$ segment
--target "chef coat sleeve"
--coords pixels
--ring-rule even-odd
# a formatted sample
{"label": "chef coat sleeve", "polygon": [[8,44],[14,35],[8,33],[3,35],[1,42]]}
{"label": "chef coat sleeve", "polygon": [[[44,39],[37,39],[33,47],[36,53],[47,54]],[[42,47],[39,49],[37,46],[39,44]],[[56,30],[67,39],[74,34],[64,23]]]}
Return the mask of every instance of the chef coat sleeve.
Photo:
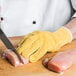
{"label": "chef coat sleeve", "polygon": [[75,17],[76,17],[76,0],[71,0],[72,5],[75,11],[75,12],[72,17],[72,18]]}

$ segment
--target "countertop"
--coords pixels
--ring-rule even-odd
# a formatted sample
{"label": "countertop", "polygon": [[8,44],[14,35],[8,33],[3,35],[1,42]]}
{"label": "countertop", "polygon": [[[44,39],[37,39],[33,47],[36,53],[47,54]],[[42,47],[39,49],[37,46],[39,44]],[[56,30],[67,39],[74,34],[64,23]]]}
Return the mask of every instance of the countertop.
{"label": "countertop", "polygon": [[[7,60],[0,58],[0,76],[76,76],[76,64],[73,65],[63,73],[60,74],[58,73],[53,72],[49,70],[42,65],[42,60],[43,60],[47,57],[52,57],[57,53],[47,53],[46,55],[37,62],[33,63],[29,63],[20,67],[15,67],[10,64]],[[76,49],[76,40],[72,41],[71,43],[66,45],[59,50],[60,51],[65,51],[69,49]],[[16,47],[19,42],[22,38],[23,37],[12,37],[10,38],[9,38],[15,47]],[[6,48],[2,42],[0,40],[0,52],[6,50]]]}

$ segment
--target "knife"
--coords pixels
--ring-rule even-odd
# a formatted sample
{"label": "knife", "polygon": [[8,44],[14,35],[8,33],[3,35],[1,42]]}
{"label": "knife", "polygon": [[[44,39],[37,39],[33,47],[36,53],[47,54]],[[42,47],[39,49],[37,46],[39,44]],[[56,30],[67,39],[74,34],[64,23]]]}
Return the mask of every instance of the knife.
{"label": "knife", "polygon": [[14,47],[5,34],[0,27],[0,38],[7,48],[12,50],[18,57],[21,62],[24,63],[21,57],[18,53]]}

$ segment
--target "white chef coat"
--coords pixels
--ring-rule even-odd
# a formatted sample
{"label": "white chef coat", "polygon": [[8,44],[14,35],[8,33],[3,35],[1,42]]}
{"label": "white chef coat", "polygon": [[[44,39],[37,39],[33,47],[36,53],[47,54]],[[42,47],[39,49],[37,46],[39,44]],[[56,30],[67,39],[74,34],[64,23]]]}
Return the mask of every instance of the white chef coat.
{"label": "white chef coat", "polygon": [[[0,0],[1,13],[0,13],[1,15],[4,19],[1,24],[1,27],[7,36],[20,36],[25,35],[33,31],[38,30],[54,31],[56,30],[67,23],[70,19],[73,14],[72,12],[74,7],[75,10],[76,8],[76,0],[70,0],[72,1],[68,0]],[[73,5],[73,9],[72,7]],[[76,16],[75,14],[74,16]]]}

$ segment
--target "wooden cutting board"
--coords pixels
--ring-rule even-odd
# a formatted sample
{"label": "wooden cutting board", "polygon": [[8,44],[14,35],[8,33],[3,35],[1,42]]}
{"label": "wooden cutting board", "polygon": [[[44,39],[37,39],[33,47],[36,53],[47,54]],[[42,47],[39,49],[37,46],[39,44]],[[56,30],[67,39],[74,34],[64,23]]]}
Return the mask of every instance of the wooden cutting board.
{"label": "wooden cutting board", "polygon": [[[57,53],[49,53],[47,54],[41,59],[37,62],[33,63],[29,63],[20,67],[15,67],[10,64],[7,60],[0,58],[0,76],[76,76],[76,64],[72,65],[72,67],[71,67],[62,74],[56,73],[49,70],[42,65],[42,60],[47,57],[51,57],[55,55]],[[73,41],[73,42],[67,45],[66,45],[60,49],[60,51],[64,51],[70,49],[74,49],[72,48],[76,49],[76,40]],[[15,47],[16,47],[16,46],[18,43],[22,38],[23,37],[12,37],[14,38],[9,38]],[[6,49],[6,48],[2,42],[0,40],[0,52]]]}

